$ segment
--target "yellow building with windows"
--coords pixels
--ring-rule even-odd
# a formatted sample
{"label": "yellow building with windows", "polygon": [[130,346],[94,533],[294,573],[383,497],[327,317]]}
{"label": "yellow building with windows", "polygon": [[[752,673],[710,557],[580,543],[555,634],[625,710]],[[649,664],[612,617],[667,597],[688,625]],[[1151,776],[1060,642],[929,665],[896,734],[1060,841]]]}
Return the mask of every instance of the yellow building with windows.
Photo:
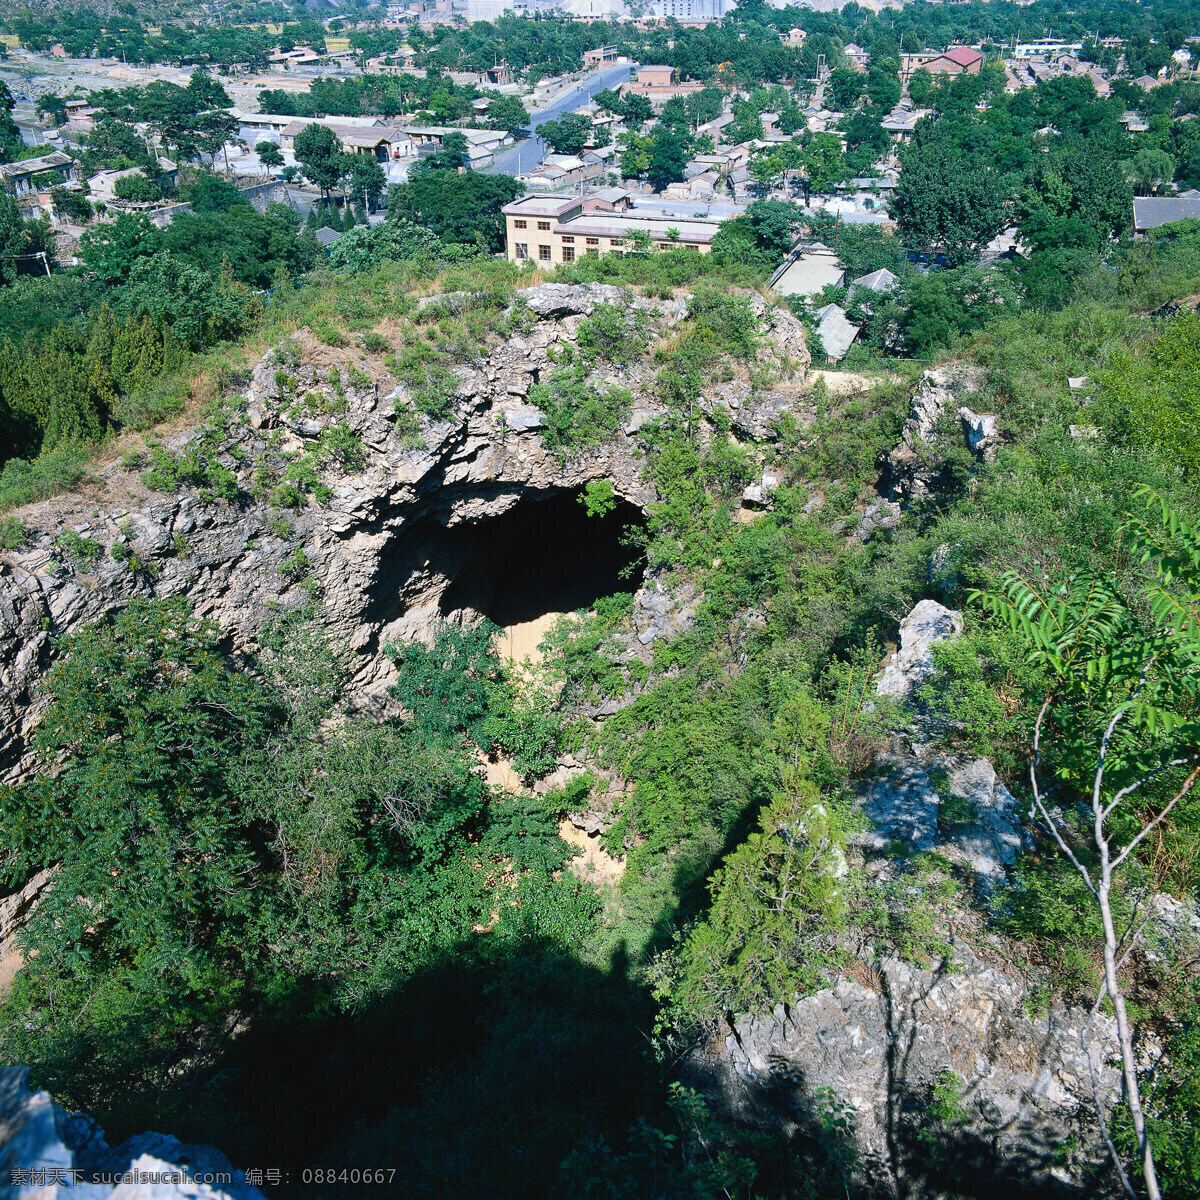
{"label": "yellow building with windows", "polygon": [[656,251],[680,250],[710,254],[712,240],[720,226],[719,222],[704,220],[679,220],[663,217],[644,217],[617,210],[597,199],[560,195],[527,196],[504,207],[508,259],[517,264],[531,261],[543,266],[553,266],[574,261],[581,256],[628,252],[638,242],[649,245]]}

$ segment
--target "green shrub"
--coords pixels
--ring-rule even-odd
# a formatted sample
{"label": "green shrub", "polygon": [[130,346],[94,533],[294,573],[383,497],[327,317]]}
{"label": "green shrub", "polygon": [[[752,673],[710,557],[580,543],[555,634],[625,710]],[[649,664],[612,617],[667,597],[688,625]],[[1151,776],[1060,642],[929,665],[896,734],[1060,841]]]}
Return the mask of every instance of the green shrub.
{"label": "green shrub", "polygon": [[387,338],[380,334],[373,332],[369,332],[363,336],[362,341],[363,346],[369,353],[378,354],[386,354],[391,352],[392,344]]}
{"label": "green shrub", "polygon": [[0,521],[0,547],[9,550],[15,550],[21,548],[25,543],[27,535],[23,522],[19,518],[13,517],[7,517]]}
{"label": "green shrub", "polygon": [[577,334],[578,344],[587,356],[620,365],[627,365],[646,352],[649,340],[647,316],[641,309],[610,304],[597,304],[591,315],[580,322]]}
{"label": "green shrub", "polygon": [[314,335],[323,343],[335,348],[344,348],[348,343],[348,338],[342,331],[327,323],[320,323],[313,328]]}
{"label": "green shrub", "polygon": [[534,385],[528,393],[529,402],[540,408],[547,418],[543,438],[548,448],[564,454],[596,447],[615,439],[632,409],[632,396],[627,388],[596,383],[581,364],[556,366],[551,372],[548,382]]}
{"label": "green shrub", "polygon": [[412,400],[417,410],[436,420],[448,419],[453,413],[453,406],[459,382],[457,375],[451,370],[439,366],[424,372],[424,382],[413,390]]}
{"label": "green shrub", "polygon": [[57,542],[58,547],[69,560],[76,566],[85,566],[103,554],[103,546],[97,541],[87,538],[72,530],[68,530],[59,535]]}
{"label": "green shrub", "polygon": [[76,488],[85,478],[89,459],[86,450],[78,443],[64,443],[31,460],[9,459],[0,472],[0,507],[9,508],[28,504]]}

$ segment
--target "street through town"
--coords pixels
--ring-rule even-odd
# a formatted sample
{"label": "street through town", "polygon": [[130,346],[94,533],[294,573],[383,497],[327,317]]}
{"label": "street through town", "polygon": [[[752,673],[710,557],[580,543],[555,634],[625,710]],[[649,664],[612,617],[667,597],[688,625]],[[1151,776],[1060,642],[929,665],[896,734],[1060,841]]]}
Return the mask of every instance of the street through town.
{"label": "street through town", "polygon": [[601,69],[580,83],[544,110],[531,114],[531,132],[529,137],[496,154],[490,173],[515,175],[531,170],[547,148],[537,134],[537,129],[548,120],[556,120],[585,103],[599,91],[607,88],[616,89],[619,84],[629,79],[632,64],[627,63]]}

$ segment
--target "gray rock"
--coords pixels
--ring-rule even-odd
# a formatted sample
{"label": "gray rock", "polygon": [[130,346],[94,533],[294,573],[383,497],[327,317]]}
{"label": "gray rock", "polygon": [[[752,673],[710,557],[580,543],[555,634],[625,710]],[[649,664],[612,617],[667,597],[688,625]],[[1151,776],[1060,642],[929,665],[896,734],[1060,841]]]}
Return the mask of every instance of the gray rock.
{"label": "gray rock", "polygon": [[782,482],[782,477],[773,471],[765,470],[758,481],[746,487],[743,492],[743,503],[759,507],[770,507],[773,502],[771,498]]}
{"label": "gray rock", "polygon": [[505,428],[517,433],[521,433],[536,430],[545,426],[544,414],[537,407],[526,405],[508,407],[504,411]]}
{"label": "gray rock", "polygon": [[871,827],[856,837],[860,846],[880,851],[897,842],[909,853],[936,851],[971,874],[975,885],[985,893],[1004,877],[1019,851],[1033,844],[1023,826],[1018,803],[997,777],[991,763],[985,758],[961,760],[943,756],[923,762],[901,757],[883,761],[891,767],[884,775],[869,780],[859,787],[859,801]]}
{"label": "gray rock", "polygon": [[935,474],[928,449],[937,442],[937,425],[947,411],[957,412],[965,444],[979,457],[989,460],[994,457],[999,438],[995,416],[977,414],[959,399],[977,392],[985,379],[981,370],[968,364],[957,363],[924,372],[911,400],[909,416],[903,428],[900,443],[885,457],[893,498],[906,502],[928,498],[934,490]]}
{"label": "gray rock", "polygon": [[947,608],[936,601],[926,599],[919,602],[900,624],[901,648],[886,658],[875,689],[878,695],[905,697],[933,670],[932,646],[938,642],[958,636],[963,631],[962,613]]}
{"label": "gray rock", "polygon": [[[68,1113],[52,1101],[48,1093],[29,1090],[27,1067],[0,1067],[0,1200],[127,1200],[264,1200],[259,1189],[246,1183],[244,1171],[235,1171],[227,1159],[211,1147],[182,1145],[177,1139],[159,1134],[139,1135],[111,1151],[99,1127],[87,1117]],[[230,1179],[229,1183],[211,1184],[197,1182],[197,1178],[211,1175]]]}
{"label": "gray rock", "polygon": [[[1021,1194],[1099,1195],[1095,1178],[1104,1171],[1105,1150],[1096,1128],[1087,1055],[1079,1038],[1088,1013],[1060,1006],[1037,1018],[1030,1015],[1029,984],[1017,974],[984,962],[959,943],[947,969],[929,970],[889,957],[876,966],[871,987],[850,977],[799,1001],[778,1003],[771,1013],[736,1018],[722,1045],[693,1052],[687,1073],[702,1083],[725,1115],[758,1128],[809,1128],[819,1137],[821,1111],[831,1108],[851,1116],[850,1135],[867,1191],[854,1193],[882,1197],[947,1195],[923,1189],[919,1180],[929,1164],[929,1148],[920,1139],[933,1087],[947,1070],[957,1075],[963,1087],[963,1122],[952,1135],[939,1137],[941,1157],[967,1175],[982,1172],[998,1186],[1005,1179]],[[1120,1094],[1119,1051],[1111,1019],[1101,1016],[1095,1020],[1086,1043],[1097,1064],[1102,1104],[1111,1108]],[[1066,1159],[1059,1151],[1068,1143],[1076,1148]]]}
{"label": "gray rock", "polygon": [[978,414],[964,406],[958,410],[967,444],[972,452],[986,461],[994,461],[1000,441],[997,416],[987,414]]}
{"label": "gray rock", "polygon": [[864,543],[870,540],[877,532],[894,528],[899,524],[902,515],[899,503],[885,500],[871,505],[866,509],[855,530],[855,536]]}

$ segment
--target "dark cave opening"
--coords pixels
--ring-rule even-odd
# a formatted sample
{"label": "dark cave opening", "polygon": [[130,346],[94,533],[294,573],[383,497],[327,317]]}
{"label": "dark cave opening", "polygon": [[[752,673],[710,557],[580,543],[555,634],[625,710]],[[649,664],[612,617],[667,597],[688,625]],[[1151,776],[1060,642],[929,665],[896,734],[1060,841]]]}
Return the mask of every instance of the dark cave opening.
{"label": "dark cave opening", "polygon": [[645,518],[637,506],[621,501],[605,516],[590,516],[575,492],[555,492],[542,499],[525,499],[498,517],[452,528],[443,532],[452,561],[465,563],[439,601],[443,617],[465,609],[484,615],[506,629],[551,614],[589,608],[599,597],[635,590],[641,583],[644,554],[628,542],[629,527],[645,528]]}

